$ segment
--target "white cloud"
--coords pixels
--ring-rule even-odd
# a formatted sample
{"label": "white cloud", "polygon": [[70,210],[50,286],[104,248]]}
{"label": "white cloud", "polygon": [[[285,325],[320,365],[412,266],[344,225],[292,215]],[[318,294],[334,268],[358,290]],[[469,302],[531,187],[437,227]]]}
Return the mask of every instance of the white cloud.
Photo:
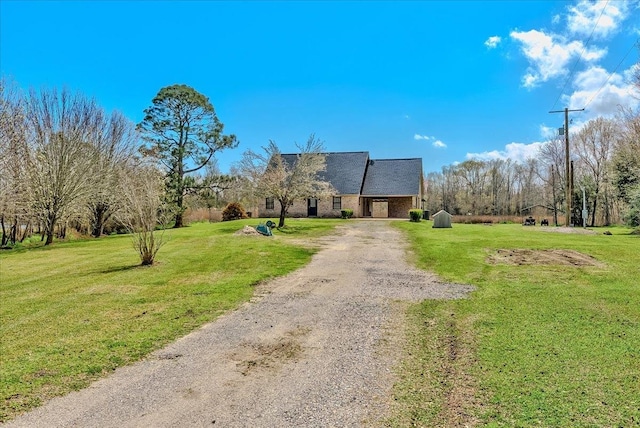
{"label": "white cloud", "polygon": [[576,75],[574,85],[575,90],[571,95],[563,97],[563,101],[572,108],[580,108],[587,107],[585,114],[587,120],[594,117],[601,116],[610,116],[616,114],[619,110],[620,106],[635,108],[639,105],[640,101],[636,98],[637,94],[633,86],[623,75],[628,75],[631,71],[631,69],[624,71],[622,75],[614,72],[609,79],[609,72],[603,68],[598,66],[594,66]]}
{"label": "white cloud", "polygon": [[477,153],[466,153],[466,159],[484,160],[486,161],[496,159],[500,159],[505,160],[510,159],[516,162],[523,162],[530,158],[534,158],[538,156],[540,148],[544,143],[540,142],[536,142],[528,144],[514,142],[506,145],[504,150],[496,150]]}
{"label": "white cloud", "polygon": [[530,88],[535,86],[539,83],[547,81],[552,78],[565,74],[570,60],[582,54],[582,59],[586,62],[595,61],[603,57],[607,53],[606,49],[589,48],[585,50],[583,43],[579,41],[567,41],[564,37],[554,34],[549,34],[536,30],[531,30],[524,32],[514,31],[510,33],[510,37],[522,44],[522,52],[529,61],[530,66],[523,78],[523,86]]}
{"label": "white cloud", "polygon": [[538,78],[535,74],[528,73],[523,77],[522,81],[524,87],[530,88],[536,85]]}
{"label": "white cloud", "polygon": [[436,148],[446,148],[447,146],[445,143],[438,139],[437,139],[433,136],[423,135],[415,133],[413,138],[415,140],[432,141],[432,146]]}
{"label": "white cloud", "polygon": [[485,46],[486,46],[490,49],[496,48],[501,41],[501,37],[497,36],[491,36],[484,42]]}
{"label": "white cloud", "polygon": [[552,23],[554,24],[558,24],[560,22],[561,18],[562,17],[558,14],[557,14],[552,17]]}
{"label": "white cloud", "polygon": [[561,127],[549,127],[543,124],[541,125],[540,126],[540,136],[545,139],[549,139],[553,137],[558,135],[558,129]]}
{"label": "white cloud", "polygon": [[432,145],[433,147],[438,148],[445,148],[448,146],[445,143],[440,140],[437,140],[432,143]]}
{"label": "white cloud", "polygon": [[592,34],[596,37],[605,37],[617,30],[621,22],[627,17],[628,11],[628,3],[625,1],[611,1],[605,2],[599,1],[581,0],[575,5],[568,8],[567,24],[569,31],[577,35],[588,36]]}

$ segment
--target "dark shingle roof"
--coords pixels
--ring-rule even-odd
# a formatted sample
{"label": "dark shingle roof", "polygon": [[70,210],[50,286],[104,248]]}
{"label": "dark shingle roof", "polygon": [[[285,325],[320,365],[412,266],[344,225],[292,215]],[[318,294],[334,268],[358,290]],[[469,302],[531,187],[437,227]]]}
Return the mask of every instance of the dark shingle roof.
{"label": "dark shingle roof", "polygon": [[[420,191],[420,182],[422,170],[422,159],[418,158],[406,159],[393,159],[369,160],[369,152],[331,152],[326,154],[326,171],[319,173],[320,178],[331,183],[339,195],[358,194],[365,196],[398,196],[417,195]],[[282,154],[284,161],[291,165],[295,162],[298,154]]]}
{"label": "dark shingle roof", "polygon": [[420,193],[419,189],[422,169],[422,159],[418,158],[411,159],[392,159],[372,160],[368,167],[362,191],[362,196],[385,196],[416,195]]}
{"label": "dark shingle roof", "polygon": [[[326,154],[326,171],[320,172],[319,177],[324,180],[330,182],[339,194],[345,195],[350,194],[359,194],[362,184],[369,156],[368,152],[331,152]],[[295,162],[297,154],[283,154],[282,157],[289,165]]]}

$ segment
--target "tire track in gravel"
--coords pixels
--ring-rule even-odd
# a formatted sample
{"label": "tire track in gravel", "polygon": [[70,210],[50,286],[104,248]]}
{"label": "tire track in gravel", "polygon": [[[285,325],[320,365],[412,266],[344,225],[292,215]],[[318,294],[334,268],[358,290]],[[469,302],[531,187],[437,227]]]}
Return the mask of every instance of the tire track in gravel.
{"label": "tire track in gravel", "polygon": [[440,283],[435,276],[409,266],[405,259],[406,245],[401,234],[385,221],[349,220],[338,227],[335,234],[318,239],[321,249],[307,266],[289,275],[261,285],[250,302],[195,331],[138,363],[118,369],[110,376],[83,390],[50,401],[43,406],[8,423],[7,427],[229,427],[350,427],[379,425],[389,408],[393,378],[392,372],[398,353],[394,346],[394,330],[401,321],[403,306],[393,302],[414,302],[426,299],[462,298],[472,290],[471,286]]}

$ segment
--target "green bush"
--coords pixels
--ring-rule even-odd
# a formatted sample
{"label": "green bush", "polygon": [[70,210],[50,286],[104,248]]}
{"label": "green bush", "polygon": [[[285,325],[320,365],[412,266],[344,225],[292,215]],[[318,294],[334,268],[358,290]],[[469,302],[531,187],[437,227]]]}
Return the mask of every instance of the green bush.
{"label": "green bush", "polygon": [[630,200],[629,207],[627,211],[623,216],[625,223],[630,227],[640,227],[640,186],[638,186],[630,192]]}
{"label": "green bush", "polygon": [[248,218],[244,209],[242,205],[236,202],[232,202],[227,205],[224,209],[222,213],[222,221],[228,221]]}
{"label": "green bush", "polygon": [[415,222],[420,222],[422,218],[423,214],[423,210],[419,209],[412,209],[410,210],[409,211],[410,221]]}
{"label": "green bush", "polygon": [[341,212],[341,217],[344,219],[348,219],[352,217],[353,215],[353,210],[351,209],[342,209]]}

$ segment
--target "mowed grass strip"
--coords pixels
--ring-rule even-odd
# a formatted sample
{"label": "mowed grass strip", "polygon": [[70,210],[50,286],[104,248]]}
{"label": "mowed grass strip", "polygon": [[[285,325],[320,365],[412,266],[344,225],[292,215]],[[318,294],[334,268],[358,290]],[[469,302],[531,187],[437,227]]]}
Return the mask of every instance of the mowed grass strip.
{"label": "mowed grass strip", "polygon": [[[410,309],[408,316],[407,357],[403,362],[395,390],[396,408],[389,425],[441,427],[470,425],[521,427],[535,426],[550,427],[640,426],[640,237],[628,235],[629,229],[612,228],[613,236],[602,235],[603,229],[596,235],[562,234],[514,225],[453,225],[453,229],[432,229],[432,222],[394,223],[408,234],[418,267],[438,273],[444,281],[474,284],[478,288],[468,299],[455,301],[426,301]],[[525,265],[490,264],[486,258],[498,249],[572,249],[595,258],[601,266]]]}
{"label": "mowed grass strip", "polygon": [[118,367],[138,360],[155,350],[248,300],[258,282],[295,270],[309,261],[315,249],[291,244],[293,238],[297,240],[328,233],[339,220],[289,220],[282,232],[275,230],[273,238],[232,235],[246,224],[257,225],[259,219],[212,224],[198,223],[187,228],[165,231],[166,245],[158,252],[157,265],[142,268],[129,236],[116,236],[70,242],[59,242],[50,247],[0,252],[0,391],[2,395],[0,421],[10,419],[19,413],[39,405],[46,399],[81,388]]}

